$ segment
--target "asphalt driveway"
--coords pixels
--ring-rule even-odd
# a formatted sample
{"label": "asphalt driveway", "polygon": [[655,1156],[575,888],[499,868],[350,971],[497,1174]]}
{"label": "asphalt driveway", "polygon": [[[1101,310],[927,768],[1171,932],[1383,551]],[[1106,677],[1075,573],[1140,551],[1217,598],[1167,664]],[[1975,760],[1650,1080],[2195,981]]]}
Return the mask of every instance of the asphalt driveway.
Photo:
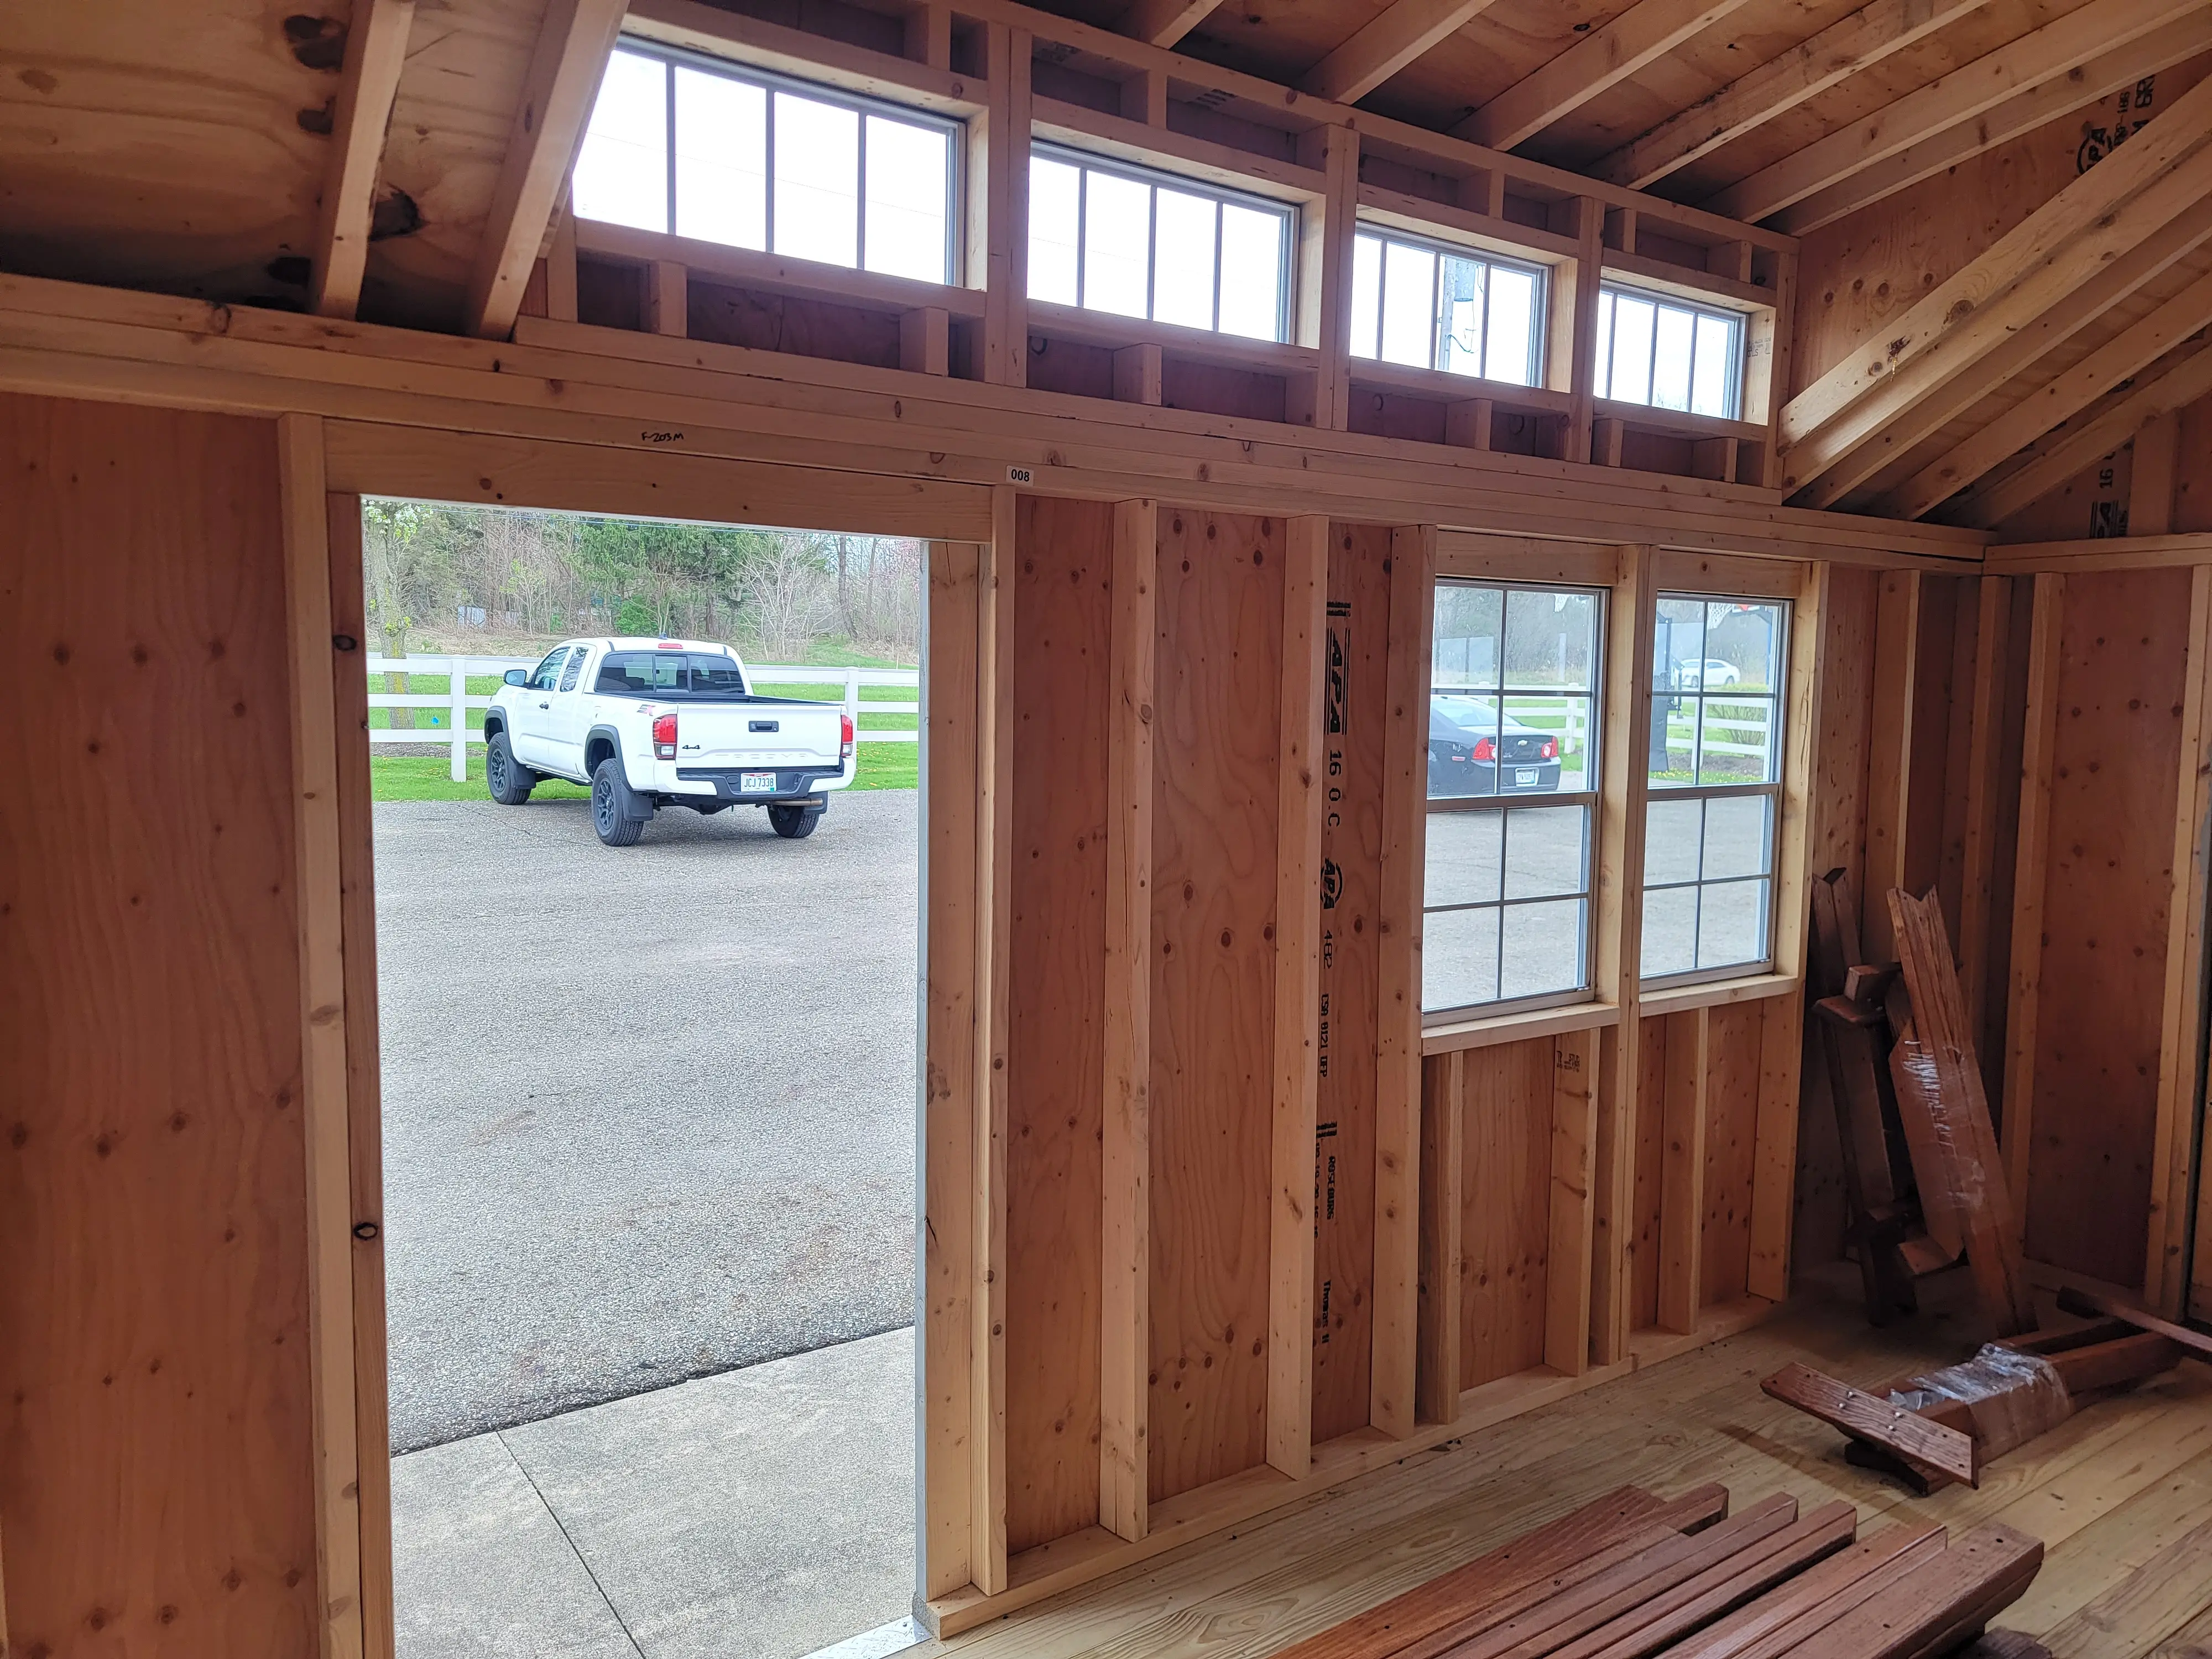
{"label": "asphalt driveway", "polygon": [[913,1319],[918,796],[889,790],[839,794],[812,838],[787,842],[754,811],[662,812],[636,847],[616,852],[595,841],[584,801],[387,803],[375,808],[392,1443],[401,1452],[902,1326]]}

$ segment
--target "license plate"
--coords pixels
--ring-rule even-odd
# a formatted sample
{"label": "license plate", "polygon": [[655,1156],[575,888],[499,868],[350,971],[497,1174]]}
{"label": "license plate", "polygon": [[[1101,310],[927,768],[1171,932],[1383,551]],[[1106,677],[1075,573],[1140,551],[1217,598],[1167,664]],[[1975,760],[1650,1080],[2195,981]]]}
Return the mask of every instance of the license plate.
{"label": "license plate", "polygon": [[777,775],[773,772],[742,772],[739,781],[740,792],[747,794],[775,793],[777,787]]}
{"label": "license plate", "polygon": [[1533,769],[1516,769],[1516,787],[1534,787],[1538,782],[1538,771]]}

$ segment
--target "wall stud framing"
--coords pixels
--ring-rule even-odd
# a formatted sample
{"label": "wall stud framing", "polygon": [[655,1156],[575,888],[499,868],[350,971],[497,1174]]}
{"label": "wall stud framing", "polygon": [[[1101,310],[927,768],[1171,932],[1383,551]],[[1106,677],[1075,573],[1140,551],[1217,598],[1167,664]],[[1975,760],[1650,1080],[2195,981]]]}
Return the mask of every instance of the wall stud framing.
{"label": "wall stud framing", "polygon": [[[1667,1040],[1659,1245],[1660,1250],[1658,1324],[1664,1330],[1688,1335],[1696,1330],[1703,1285],[1702,1255],[1711,1066],[1711,1009],[1702,1007],[1672,1018]],[[1691,1042],[1680,1042],[1686,1028],[1692,1034]]]}
{"label": "wall stud framing", "polygon": [[1326,684],[1325,656],[1330,525],[1326,517],[1307,516],[1290,520],[1283,597],[1275,941],[1267,1415],[1267,1462],[1288,1474],[1303,1477],[1311,1467],[1315,1231],[1315,1153],[1318,1106],[1316,1024],[1320,998],[1321,861],[1324,794],[1321,773]]}
{"label": "wall stud framing", "polygon": [[1005,1305],[1006,1219],[1007,1042],[1010,1028],[1010,963],[1015,635],[1016,493],[1003,486],[994,492],[994,538],[978,581],[979,788],[975,927],[977,937],[976,1097],[974,1153],[974,1425],[972,1434],[973,1580],[987,1595],[1002,1592],[1007,1583]]}
{"label": "wall stud framing", "polygon": [[1414,1429],[1419,1322],[1422,1056],[1421,1030],[1421,928],[1429,685],[1436,539],[1434,526],[1404,527],[1393,532],[1386,674],[1385,788],[1378,923],[1381,985],[1378,1000],[1373,1353],[1370,1422],[1386,1435],[1401,1438]]}
{"label": "wall stud framing", "polygon": [[1976,645],[1972,681],[1960,906],[1960,951],[1965,997],[1972,1030],[1982,1034],[1990,997],[1993,870],[1998,837],[1998,801],[2003,781],[1996,775],[2004,668],[2009,649],[2012,585],[2008,578],[1984,576],[1977,582]]}
{"label": "wall stud framing", "polygon": [[2176,819],[2171,859],[2172,878],[2154,1140],[2150,1170],[2151,1194],[2144,1301],[2150,1309],[2179,1316],[2185,1307],[2190,1188],[2197,1130],[2195,1107],[2201,1086],[2197,1056],[2203,1024],[2204,925],[2208,894],[2206,827],[2212,807],[2212,708],[2208,708],[2208,677],[2212,669],[2212,567],[2198,565],[2191,571],[2191,616],[2185,657]]}
{"label": "wall stud framing", "polygon": [[1448,1425],[1456,1422],[1462,1390],[1462,1286],[1465,1268],[1462,1227],[1464,1050],[1437,1055],[1423,1067],[1419,1187],[1421,1208],[1417,1413],[1421,1423]]}
{"label": "wall stud framing", "polygon": [[1589,1029],[1559,1034],[1553,1041],[1553,1086],[1550,1147],[1550,1196],[1544,1363],[1553,1370],[1579,1376],[1589,1365],[1594,1200],[1593,1173],[1597,1125],[1596,1093],[1598,1032]]}
{"label": "wall stud framing", "polygon": [[1142,499],[1116,504],[1113,542],[1108,792],[1103,1174],[1101,1526],[1133,1542],[1146,1534],[1149,1486],[1147,1429],[1149,1396],[1151,965],[1156,562],[1158,536],[1158,503]]}
{"label": "wall stud framing", "polygon": [[2007,1043],[2002,1118],[2002,1146],[2008,1188],[2014,1196],[2014,1226],[2024,1236],[2027,1215],[2045,890],[2064,576],[2045,573],[2034,578],[2015,874]]}
{"label": "wall stud framing", "polygon": [[1907,852],[1922,599],[1922,575],[1917,569],[1884,572],[1879,582],[1875,665],[1875,690],[1869,743],[1865,840],[1865,874],[1861,894],[1861,937],[1869,961],[1893,960],[1887,897],[1889,889],[1908,885]]}
{"label": "wall stud framing", "polygon": [[1627,1247],[1633,1229],[1634,1133],[1640,1060],[1640,989],[1641,924],[1651,691],[1649,641],[1653,636],[1657,590],[1650,546],[1621,546],[1607,607],[1602,792],[1599,811],[1595,985],[1597,997],[1617,1009],[1617,1021],[1599,1036],[1591,1267],[1592,1357],[1599,1366],[1628,1358],[1632,1316]]}
{"label": "wall stud framing", "polygon": [[923,1522],[921,1547],[923,1594],[935,1598],[959,1591],[973,1581],[974,1490],[974,1153],[977,1114],[975,1021],[979,936],[975,922],[981,854],[978,679],[982,638],[979,589],[981,550],[976,544],[938,542],[928,549],[923,805],[927,854],[922,929],[926,979],[922,1180],[925,1217],[922,1237],[925,1318],[921,1352]]}
{"label": "wall stud framing", "polygon": [[308,1236],[313,1255],[308,1278],[319,1604],[325,1610],[317,1640],[325,1659],[347,1659],[364,1653],[356,1385],[352,1192],[336,704],[331,671],[333,625],[322,420],[313,416],[285,415],[277,422],[285,544],[292,690],[296,900],[301,963],[302,1074]]}

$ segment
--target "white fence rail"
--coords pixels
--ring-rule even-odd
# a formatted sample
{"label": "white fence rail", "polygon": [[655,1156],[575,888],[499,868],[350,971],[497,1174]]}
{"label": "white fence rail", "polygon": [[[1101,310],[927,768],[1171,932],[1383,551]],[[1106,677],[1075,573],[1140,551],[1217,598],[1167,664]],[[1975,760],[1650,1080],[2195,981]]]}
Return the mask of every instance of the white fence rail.
{"label": "white fence rail", "polygon": [[[370,708],[405,709],[429,714],[428,725],[372,726],[368,736],[371,745],[438,745],[449,750],[452,780],[465,781],[469,747],[484,744],[480,724],[471,726],[469,714],[489,708],[491,696],[468,693],[470,678],[501,678],[510,669],[532,670],[540,659],[459,655],[422,655],[397,658],[372,655],[368,659]],[[748,664],[747,673],[755,685],[827,685],[839,688],[840,696],[821,700],[839,702],[854,720],[856,740],[865,743],[917,743],[919,731],[870,729],[862,724],[863,716],[920,714],[919,702],[863,700],[862,687],[920,687],[918,671]],[[445,679],[444,690],[394,692],[382,688],[388,674]]]}

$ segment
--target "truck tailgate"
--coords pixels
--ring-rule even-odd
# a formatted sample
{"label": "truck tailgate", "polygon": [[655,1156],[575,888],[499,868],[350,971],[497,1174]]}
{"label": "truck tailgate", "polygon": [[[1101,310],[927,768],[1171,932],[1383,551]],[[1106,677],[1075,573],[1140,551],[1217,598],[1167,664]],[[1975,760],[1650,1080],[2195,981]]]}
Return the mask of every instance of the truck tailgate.
{"label": "truck tailgate", "polygon": [[816,766],[834,769],[841,764],[842,709],[836,704],[762,699],[745,702],[693,702],[661,707],[678,714],[677,764],[686,767]]}

